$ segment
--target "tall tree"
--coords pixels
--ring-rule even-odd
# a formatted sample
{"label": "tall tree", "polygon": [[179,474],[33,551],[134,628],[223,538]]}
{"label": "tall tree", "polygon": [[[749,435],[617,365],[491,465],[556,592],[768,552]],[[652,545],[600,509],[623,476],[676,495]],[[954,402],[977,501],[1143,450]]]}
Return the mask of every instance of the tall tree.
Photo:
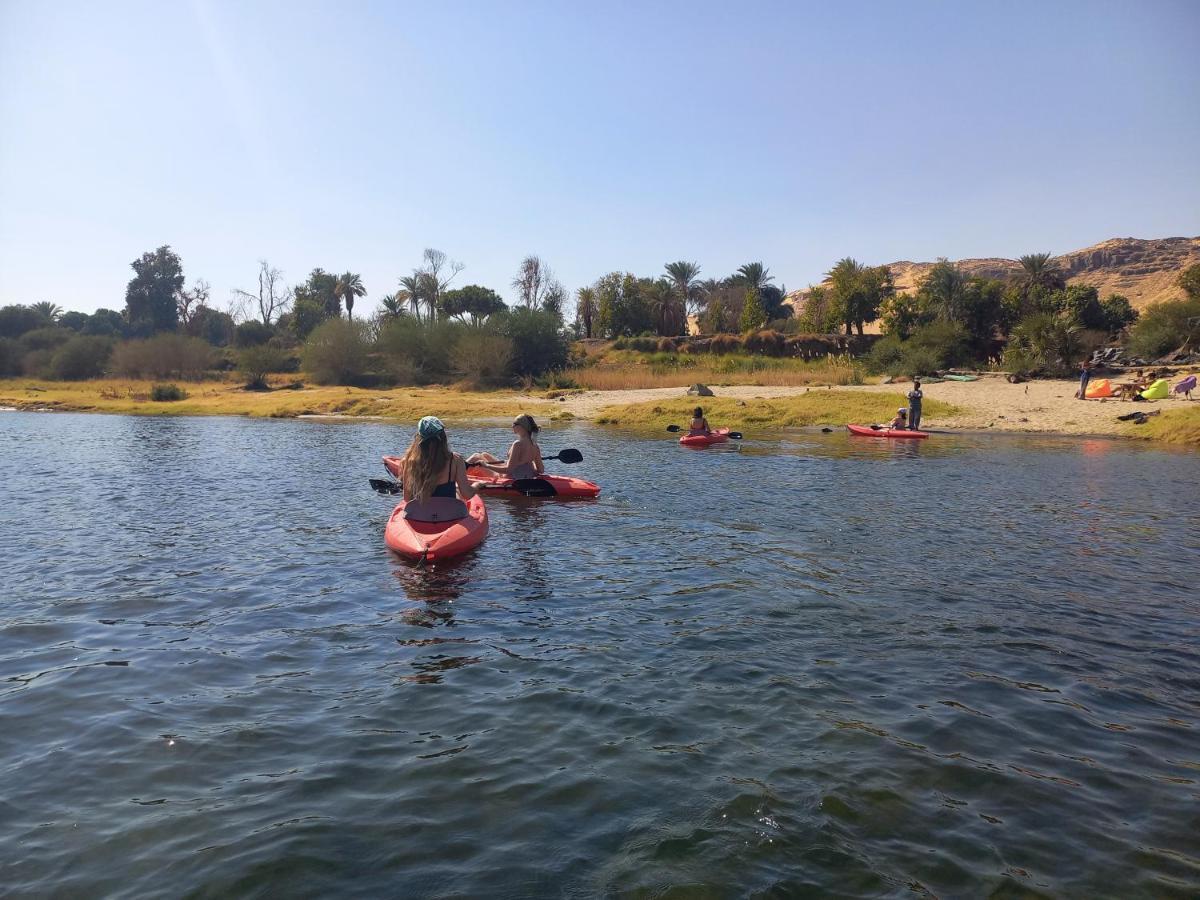
{"label": "tall tree", "polygon": [[145,336],[160,331],[174,331],[178,325],[178,299],[185,283],[181,260],[167,244],[147,253],[131,264],[136,276],[127,284],[125,316],[132,334]]}
{"label": "tall tree", "polygon": [[551,276],[543,293],[540,305],[541,309],[552,314],[562,323],[563,317],[563,310],[569,295],[564,286],[555,278]]}
{"label": "tall tree", "polygon": [[383,309],[383,315],[388,318],[396,318],[404,314],[404,301],[399,298],[396,294],[388,294],[381,298],[381,305]]}
{"label": "tall tree", "polygon": [[417,321],[421,321],[421,307],[423,302],[422,293],[422,279],[418,269],[411,276],[404,276],[399,279],[400,289],[396,292],[395,297],[399,302],[408,304]]}
{"label": "tall tree", "polygon": [[1023,255],[1019,259],[1022,269],[1019,275],[1018,286],[1020,291],[1022,316],[1035,311],[1041,311],[1049,295],[1055,291],[1065,288],[1065,282],[1060,269],[1049,252]]}
{"label": "tall tree", "polygon": [[763,327],[766,321],[766,316],[759,297],[759,291],[754,287],[747,287],[740,322],[740,327],[743,332],[755,331]]}
{"label": "tall tree", "polygon": [[683,301],[686,312],[696,312],[700,302],[699,280],[700,266],[696,263],[682,260],[666,264],[665,269],[673,282],[678,295]]}
{"label": "tall tree", "polygon": [[582,287],[577,290],[576,316],[582,328],[584,338],[593,338],[593,325],[597,310],[596,288],[592,287]]}
{"label": "tall tree", "polygon": [[760,291],[775,278],[769,275],[769,269],[765,268],[761,262],[752,262],[740,266],[735,276],[745,281],[748,286]]}
{"label": "tall tree", "polygon": [[432,248],[425,248],[423,255],[423,265],[416,272],[420,286],[418,292],[426,304],[430,322],[437,318],[441,297],[455,277],[464,269],[464,264],[449,259],[443,251]]}
{"label": "tall tree", "polygon": [[191,320],[195,312],[202,308],[208,308],[208,302],[210,298],[211,290],[209,283],[203,279],[197,279],[191,289],[180,291],[177,298],[178,317],[180,325],[187,326]]}
{"label": "tall tree", "polygon": [[29,305],[31,309],[40,316],[46,326],[52,325],[57,323],[64,312],[61,307],[49,301],[40,301]]}
{"label": "tall tree", "polygon": [[540,308],[544,292],[553,278],[553,273],[542,261],[537,255],[530,255],[523,259],[511,285],[518,293],[518,304],[529,309]]}
{"label": "tall tree", "polygon": [[247,318],[256,312],[263,325],[270,327],[291,307],[294,292],[284,284],[282,272],[270,266],[267,260],[259,260],[258,288],[256,293],[234,288],[233,295],[240,304],[238,315],[243,318]]}
{"label": "tall tree", "polygon": [[337,277],[317,267],[311,272],[307,281],[295,288],[291,322],[294,329],[300,339],[305,339],[313,329],[327,319],[340,316],[340,298],[335,292]]}
{"label": "tall tree", "polygon": [[469,317],[473,325],[480,325],[488,318],[503,311],[507,308],[500,296],[494,290],[478,285],[468,285],[461,288],[447,291],[442,297],[442,314],[464,320]]}
{"label": "tall tree", "polygon": [[348,318],[352,318],[352,311],[355,299],[366,295],[366,291],[358,274],[347,272],[339,276],[333,292],[340,297],[346,308]]}

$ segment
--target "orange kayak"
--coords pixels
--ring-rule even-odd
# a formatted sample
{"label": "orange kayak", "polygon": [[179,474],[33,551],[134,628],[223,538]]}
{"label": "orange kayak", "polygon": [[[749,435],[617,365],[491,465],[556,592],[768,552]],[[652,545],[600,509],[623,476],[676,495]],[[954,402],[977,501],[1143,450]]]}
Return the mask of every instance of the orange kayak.
{"label": "orange kayak", "polygon": [[385,543],[393,551],[408,558],[428,562],[436,562],[458,556],[479,545],[488,534],[489,526],[486,508],[482,498],[478,495],[466,502],[467,514],[466,518],[429,522],[404,518],[406,503],[402,502],[394,509],[385,529]]}
{"label": "orange kayak", "polygon": [[[544,496],[568,499],[597,497],[601,490],[599,485],[583,479],[565,475],[543,474],[531,479],[514,480],[508,477],[477,466],[470,466],[467,471],[468,477],[474,482],[485,482],[484,491],[505,496]],[[534,492],[530,492],[530,487],[534,488]]]}
{"label": "orange kayak", "polygon": [[886,428],[872,429],[871,427],[853,424],[847,424],[847,429],[854,435],[882,438],[901,439],[924,439],[928,437],[928,433],[903,429],[894,429]]}
{"label": "orange kayak", "polygon": [[685,434],[679,438],[679,443],[684,446],[695,447],[706,447],[714,444],[729,441],[730,428],[717,428],[707,433]]}

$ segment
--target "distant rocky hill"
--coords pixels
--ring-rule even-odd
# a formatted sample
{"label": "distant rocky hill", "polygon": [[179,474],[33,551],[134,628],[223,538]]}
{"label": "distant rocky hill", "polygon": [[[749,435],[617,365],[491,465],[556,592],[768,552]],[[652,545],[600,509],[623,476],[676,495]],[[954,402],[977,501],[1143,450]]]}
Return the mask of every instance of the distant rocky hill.
{"label": "distant rocky hill", "polygon": [[[1200,237],[1175,237],[1151,240],[1131,238],[1116,238],[1054,258],[1070,284],[1088,284],[1097,287],[1102,297],[1115,293],[1125,295],[1136,309],[1141,309],[1153,303],[1180,298],[1182,293],[1175,283],[1181,270],[1200,261]],[[957,264],[971,275],[1003,279],[1021,272],[1020,263],[1014,259],[1000,258],[960,259]],[[898,261],[889,264],[898,291],[914,292],[920,279],[933,267],[933,262]],[[789,293],[788,299],[799,312],[807,295],[807,290]]]}

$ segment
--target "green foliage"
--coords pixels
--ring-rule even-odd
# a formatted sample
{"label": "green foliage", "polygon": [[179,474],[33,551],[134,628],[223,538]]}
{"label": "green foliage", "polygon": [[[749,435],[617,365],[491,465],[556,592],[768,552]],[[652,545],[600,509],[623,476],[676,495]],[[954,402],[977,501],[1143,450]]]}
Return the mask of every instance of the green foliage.
{"label": "green foliage", "polygon": [[897,375],[931,375],[936,371],[972,362],[973,353],[970,336],[961,324],[944,320],[935,320],[915,329],[906,341],[897,332],[889,333],[874,344],[867,358],[867,366],[871,371]]}
{"label": "green foliage", "polygon": [[452,351],[465,326],[456,322],[419,320],[415,316],[404,315],[387,320],[383,325],[376,342],[382,365],[388,377],[396,384],[428,384],[448,381],[452,373]]}
{"label": "green foliage", "polygon": [[656,325],[654,315],[639,279],[628,273],[612,272],[600,278],[593,287],[597,300],[597,325],[600,332],[610,337],[626,336],[652,331]]}
{"label": "green foliage", "polygon": [[697,263],[682,260],[666,264],[664,268],[674,287],[677,297],[682,298],[686,311],[692,311],[698,303],[700,296],[697,282],[701,267]]}
{"label": "green foliage", "polygon": [[736,353],[742,350],[742,342],[736,335],[722,334],[717,334],[709,341],[709,351],[714,354],[719,355],[725,355],[731,353]]}
{"label": "green foliage", "polygon": [[442,315],[465,320],[468,316],[473,324],[480,325],[491,316],[505,311],[507,307],[501,297],[492,289],[477,285],[468,285],[461,288],[447,291],[441,295]]}
{"label": "green foliage", "polygon": [[761,329],[767,320],[766,315],[760,300],[759,292],[756,288],[752,287],[747,289],[740,319],[740,330],[744,333]]}
{"label": "green foliage", "polygon": [[622,337],[614,341],[613,348],[619,350],[629,350],[648,353],[657,351],[659,348],[659,341],[651,337]]}
{"label": "green foliage", "polygon": [[463,331],[458,337],[451,354],[451,365],[453,372],[474,387],[494,386],[502,382],[508,374],[514,351],[514,341],[510,338],[481,327],[474,327]]}
{"label": "green foliage", "polygon": [[838,321],[844,324],[848,335],[855,329],[861,335],[864,331],[865,324],[878,318],[881,304],[895,292],[891,273],[887,266],[867,267],[848,257],[837,262],[827,275],[830,282],[829,291],[832,313]]}
{"label": "green foliage", "polygon": [[[333,292],[345,305],[348,319],[352,317],[352,311],[355,299],[366,295],[366,291],[358,274],[347,272],[340,276],[336,281]],[[330,313],[340,315],[340,309],[335,313]]]}
{"label": "green foliage", "polygon": [[21,338],[21,344],[26,351],[51,350],[56,349],[70,339],[73,334],[65,329],[53,326],[48,326],[26,332]]}
{"label": "green foliage", "polygon": [[61,327],[77,333],[82,332],[88,322],[89,318],[88,314],[76,311],[69,311],[62,314],[58,320],[57,324]]}
{"label": "green foliage", "polygon": [[0,337],[13,338],[18,338],[30,331],[44,326],[43,317],[29,306],[17,304],[0,308]]}
{"label": "green foliage", "polygon": [[123,316],[117,311],[101,308],[91,315],[82,330],[84,334],[100,336],[117,337],[125,336],[127,324]]}
{"label": "green foliage", "polygon": [[316,383],[357,385],[367,383],[370,369],[369,355],[373,344],[368,326],[365,322],[339,318],[330,318],[314,328],[305,343],[302,353],[302,366]]}
{"label": "green foliage", "polygon": [[1128,348],[1134,355],[1148,359],[1156,359],[1185,345],[1195,347],[1200,344],[1200,298],[1155,303],[1143,311],[1129,333]]}
{"label": "green foliage", "polygon": [[8,377],[21,374],[22,370],[22,363],[25,352],[17,340],[9,337],[0,337],[0,377]]}
{"label": "green foliage", "polygon": [[38,301],[29,306],[40,318],[43,325],[47,326],[56,325],[63,313],[62,308],[56,304],[49,301]]}
{"label": "green foliage", "polygon": [[54,354],[50,363],[50,368],[54,378],[62,380],[81,380],[95,378],[102,376],[113,350],[113,340],[107,337],[76,335],[63,344]]}
{"label": "green foliage", "polygon": [[150,395],[150,399],[155,402],[174,402],[186,399],[188,396],[187,392],[174,383],[167,383],[165,384],[154,384],[151,389]]}
{"label": "green foliage", "polygon": [[198,337],[215,346],[227,346],[233,342],[237,326],[231,315],[225,312],[201,305],[195,309],[192,316],[185,327],[185,332],[191,336]]}
{"label": "green foliage", "polygon": [[1177,281],[1178,286],[1183,289],[1187,298],[1191,300],[1200,300],[1200,262],[1190,266],[1181,273]]}
{"label": "green foliage", "polygon": [[239,350],[237,356],[237,368],[246,380],[246,387],[252,389],[263,389],[267,388],[266,375],[276,372],[285,371],[288,367],[288,355],[282,348],[266,342],[248,345]]}
{"label": "green foliage", "polygon": [[1138,319],[1138,312],[1134,309],[1127,298],[1122,295],[1113,294],[1101,302],[1101,306],[1103,317],[1103,330],[1111,335],[1119,333]]}
{"label": "green foliage", "polygon": [[810,289],[802,311],[795,323],[795,333],[826,334],[834,332],[839,324],[838,313],[829,290],[822,286],[815,286]]}
{"label": "green foliage", "polygon": [[145,336],[164,331],[174,331],[178,324],[178,299],[184,285],[184,276],[180,257],[165,245],[152,252],[147,252],[131,264],[136,276],[127,285],[125,317],[131,334]]}
{"label": "green foliage", "polygon": [[512,340],[513,346],[511,369],[515,375],[536,376],[549,371],[563,368],[569,360],[569,345],[559,326],[559,321],[553,314],[540,310],[517,308],[497,318],[500,332]]}
{"label": "green foliage", "polygon": [[247,348],[267,343],[274,336],[274,331],[271,327],[256,320],[249,320],[236,326],[233,342],[236,347]]}
{"label": "green foliage", "polygon": [[319,324],[332,317],[340,317],[341,301],[337,292],[338,278],[317,267],[310,274],[306,282],[296,287],[290,321],[291,326],[298,338],[303,341]]}
{"label": "green foliage", "polygon": [[1036,313],[1021,320],[1011,333],[1004,357],[1004,365],[1011,371],[1023,374],[1045,374],[1053,376],[1063,376],[1071,374],[1076,370],[1083,352],[1082,329],[1065,316],[1048,313]]}
{"label": "green foliage", "polygon": [[125,377],[155,379],[175,377],[185,379],[197,379],[214,365],[214,349],[206,342],[198,338],[171,333],[157,335],[151,338],[130,340],[120,343],[114,348],[109,367],[114,374]]}

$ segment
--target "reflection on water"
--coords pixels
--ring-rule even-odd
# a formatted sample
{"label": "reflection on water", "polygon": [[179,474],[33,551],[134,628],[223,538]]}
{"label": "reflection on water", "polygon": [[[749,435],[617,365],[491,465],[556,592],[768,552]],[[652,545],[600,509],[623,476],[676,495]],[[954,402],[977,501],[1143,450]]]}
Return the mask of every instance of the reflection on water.
{"label": "reflection on water", "polygon": [[[384,549],[381,532],[392,503],[365,488],[383,453],[407,444],[409,429],[380,425],[10,414],[0,419],[0,478],[16,501],[0,504],[5,604],[0,616],[0,763],[5,776],[0,850],[4,889],[18,896],[189,893],[200,895],[539,896],[1195,896],[1200,889],[1200,714],[1200,530],[1197,455],[1100,440],[940,436],[909,443],[793,429],[703,451],[685,451],[672,439],[572,426],[543,434],[544,448],[581,447],[587,462],[572,469],[605,485],[595,503],[488,499],[492,534],[479,550],[453,562],[415,568]],[[503,443],[505,428],[455,430],[461,451]]]}

